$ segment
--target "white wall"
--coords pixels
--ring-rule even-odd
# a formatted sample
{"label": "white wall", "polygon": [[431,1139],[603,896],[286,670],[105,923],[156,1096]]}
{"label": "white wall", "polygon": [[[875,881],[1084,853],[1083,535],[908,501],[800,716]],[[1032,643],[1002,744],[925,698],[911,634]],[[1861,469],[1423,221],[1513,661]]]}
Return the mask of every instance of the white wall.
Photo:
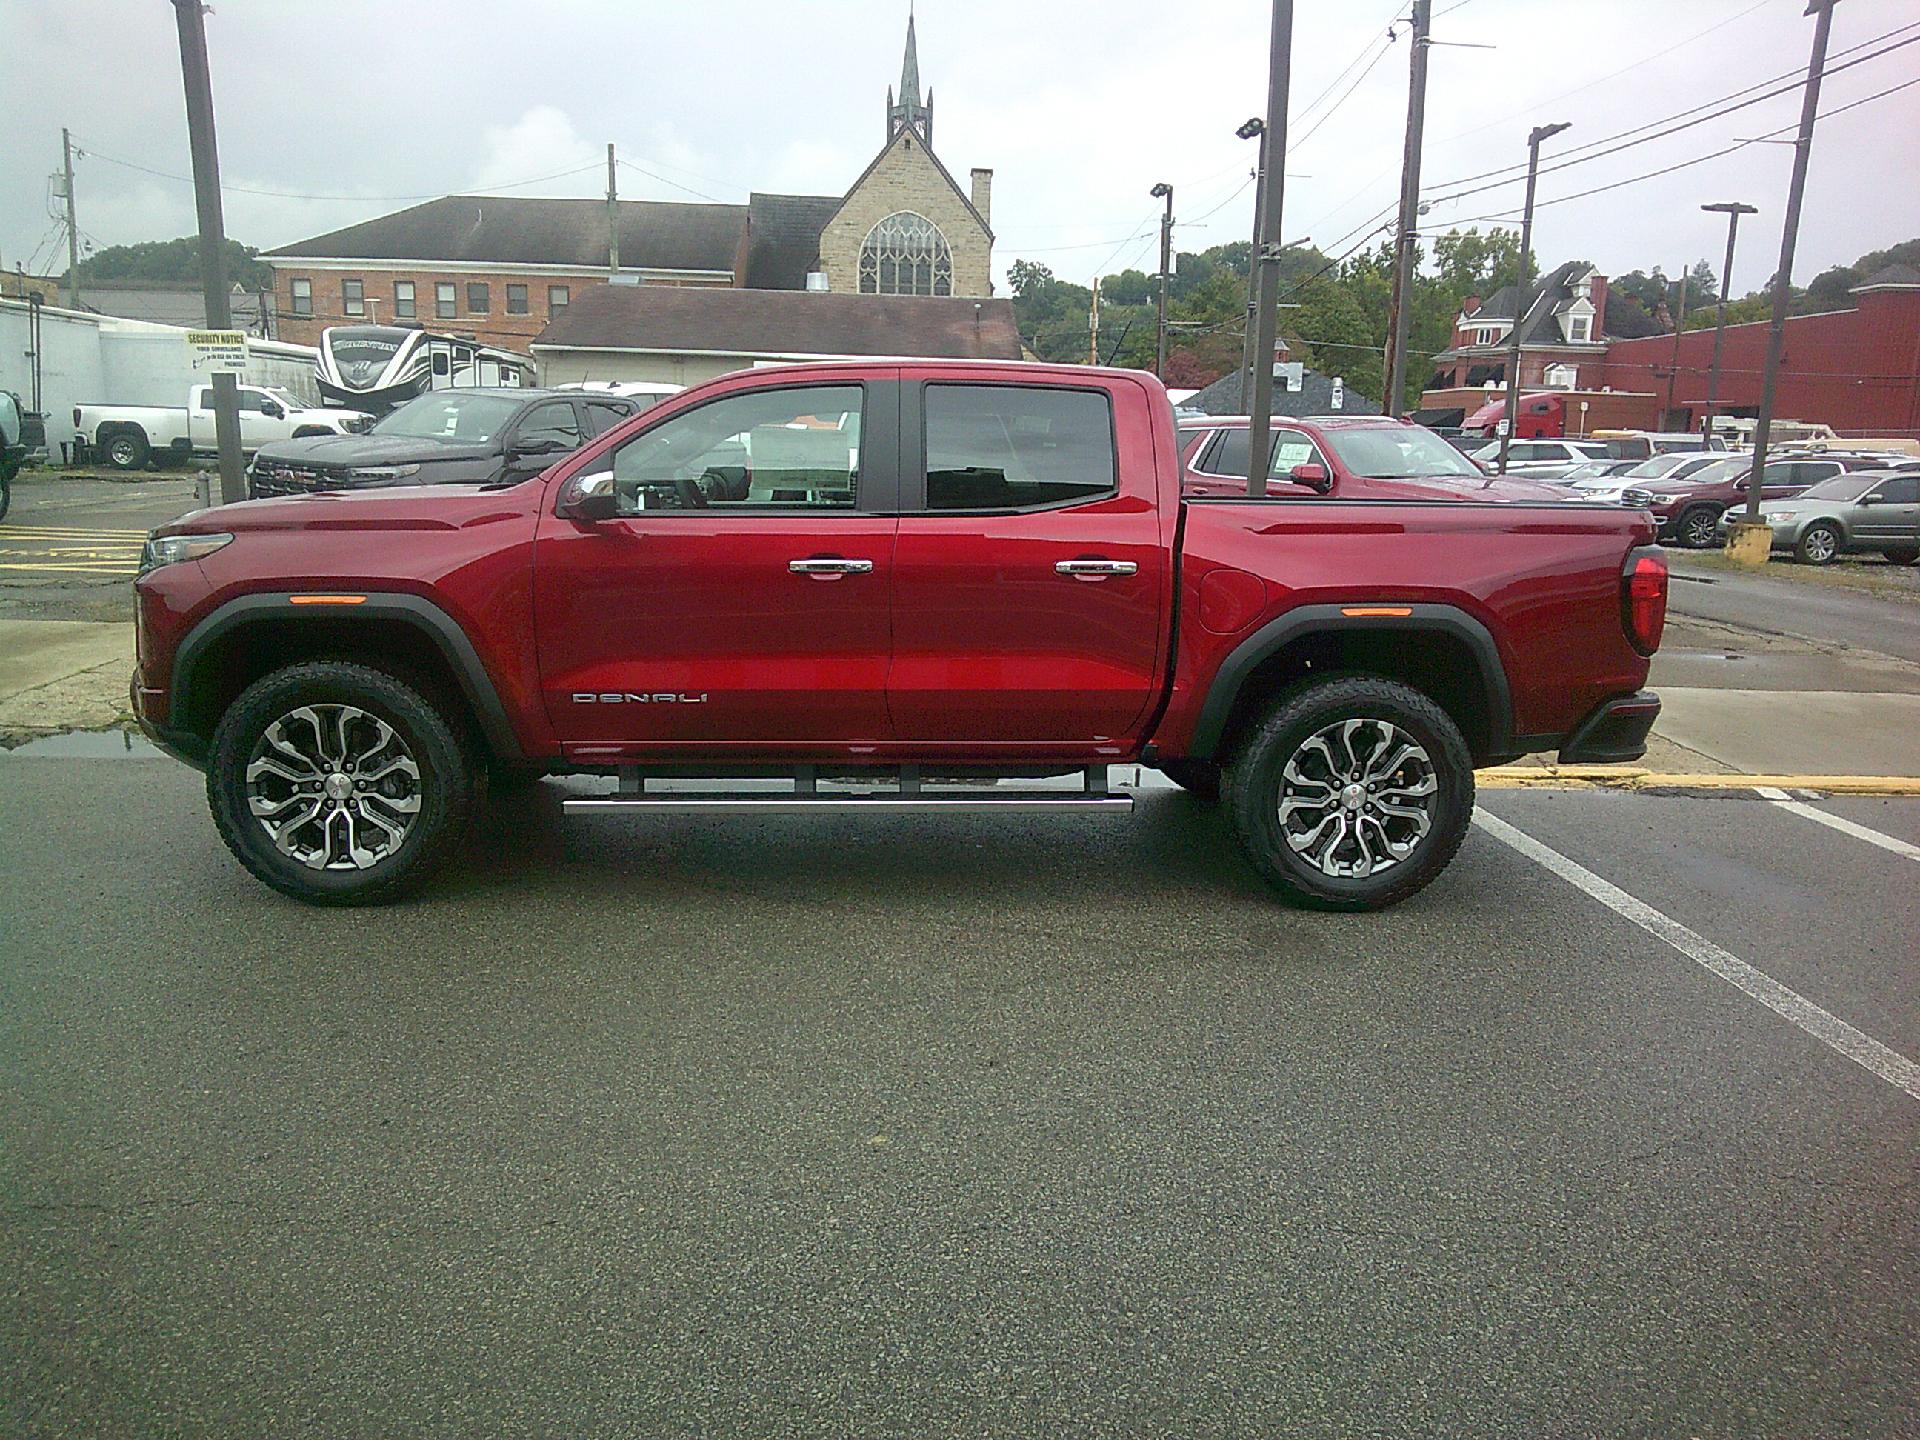
{"label": "white wall", "polygon": [[538,383],[543,386],[586,380],[661,381],[687,387],[735,370],[750,369],[766,358],[752,355],[725,356],[654,354],[535,348]]}
{"label": "white wall", "polygon": [[[41,409],[46,416],[49,450],[57,459],[59,443],[73,439],[71,410],[79,404],[184,405],[189,388],[198,381],[186,345],[184,329],[48,307],[41,308]],[[309,403],[318,399],[313,373],[317,350],[284,342],[251,340],[247,380],[286,388]],[[0,299],[0,388],[18,393],[25,408],[32,405],[32,381],[29,357],[29,307],[25,302]]]}

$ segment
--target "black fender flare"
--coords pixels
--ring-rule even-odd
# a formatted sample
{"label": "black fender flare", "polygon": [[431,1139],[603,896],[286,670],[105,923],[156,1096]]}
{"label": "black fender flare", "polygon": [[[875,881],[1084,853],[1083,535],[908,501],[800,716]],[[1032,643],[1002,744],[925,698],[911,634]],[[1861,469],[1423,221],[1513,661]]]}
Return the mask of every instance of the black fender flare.
{"label": "black fender flare", "polygon": [[523,750],[492,680],[470,638],[452,617],[431,601],[407,593],[353,592],[366,598],[350,606],[293,603],[298,592],[256,593],[237,597],[217,607],[193,627],[176,650],[171,674],[170,713],[177,715],[182,697],[190,694],[195,675],[214,643],[236,630],[262,621],[289,622],[383,619],[400,621],[427,635],[445,659],[494,754],[504,761],[522,760]]}
{"label": "black fender flare", "polygon": [[1403,615],[1354,617],[1347,614],[1348,609],[1388,607],[1323,604],[1297,606],[1262,626],[1230,652],[1217,668],[1186,751],[1187,758],[1215,759],[1229,718],[1246,680],[1263,661],[1300,639],[1318,633],[1345,635],[1362,632],[1442,633],[1463,642],[1475,657],[1483,686],[1488,718],[1488,753],[1497,756],[1509,754],[1514,739],[1511,692],[1500,653],[1491,633],[1482,623],[1456,606],[1436,603],[1392,604],[1390,608],[1408,612]]}

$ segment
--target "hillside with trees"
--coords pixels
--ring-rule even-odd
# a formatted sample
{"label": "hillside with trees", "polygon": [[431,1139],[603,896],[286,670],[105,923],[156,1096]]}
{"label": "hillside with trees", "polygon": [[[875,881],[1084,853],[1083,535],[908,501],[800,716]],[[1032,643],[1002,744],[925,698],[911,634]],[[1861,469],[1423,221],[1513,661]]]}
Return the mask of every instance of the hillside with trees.
{"label": "hillside with trees", "polygon": [[[81,260],[78,268],[82,281],[146,281],[172,283],[200,281],[198,236],[188,236],[169,240],[110,246],[97,251]],[[257,249],[229,239],[226,243],[228,281],[251,291],[271,287],[271,270],[257,258]]]}

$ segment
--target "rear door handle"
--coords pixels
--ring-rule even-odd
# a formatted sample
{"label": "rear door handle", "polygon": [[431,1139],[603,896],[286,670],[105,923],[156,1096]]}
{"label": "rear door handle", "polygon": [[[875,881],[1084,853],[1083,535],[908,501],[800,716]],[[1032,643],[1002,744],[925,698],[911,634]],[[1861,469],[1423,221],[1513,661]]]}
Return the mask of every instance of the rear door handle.
{"label": "rear door handle", "polygon": [[788,566],[790,572],[803,575],[828,576],[871,573],[875,563],[870,559],[820,558],[791,559]]}
{"label": "rear door handle", "polygon": [[1100,579],[1115,576],[1130,576],[1137,572],[1138,566],[1136,562],[1101,559],[1081,559],[1057,562],[1054,568],[1059,574],[1086,579]]}

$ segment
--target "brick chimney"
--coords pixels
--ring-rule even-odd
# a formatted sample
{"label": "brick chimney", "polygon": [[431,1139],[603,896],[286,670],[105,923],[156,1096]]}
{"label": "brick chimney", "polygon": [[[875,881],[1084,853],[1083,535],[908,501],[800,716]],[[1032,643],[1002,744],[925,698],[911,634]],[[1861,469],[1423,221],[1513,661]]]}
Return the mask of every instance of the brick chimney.
{"label": "brick chimney", "polygon": [[1468,317],[1474,316],[1480,309],[1483,298],[1476,294],[1466,297],[1461,306],[1461,313]]}
{"label": "brick chimney", "polygon": [[1590,278],[1590,298],[1595,310],[1591,331],[1592,340],[1600,341],[1606,338],[1606,309],[1609,290],[1607,277],[1596,272]]}
{"label": "brick chimney", "polygon": [[974,167],[970,173],[970,198],[974,208],[979,214],[982,221],[991,227],[991,193],[993,172],[991,168]]}

